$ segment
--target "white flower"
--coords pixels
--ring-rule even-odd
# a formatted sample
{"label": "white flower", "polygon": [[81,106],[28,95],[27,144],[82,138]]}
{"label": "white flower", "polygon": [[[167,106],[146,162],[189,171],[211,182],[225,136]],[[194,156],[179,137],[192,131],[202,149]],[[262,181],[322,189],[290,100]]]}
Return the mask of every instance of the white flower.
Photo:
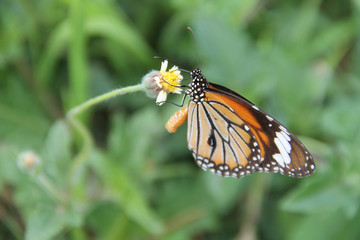
{"label": "white flower", "polygon": [[35,152],[31,150],[26,150],[28,151],[21,152],[18,156],[17,164],[18,166],[21,170],[30,174],[34,174],[39,170],[39,166],[41,163],[41,159]]}
{"label": "white flower", "polygon": [[143,85],[146,92],[148,96],[153,97],[157,97],[156,102],[158,105],[162,105],[166,101],[168,93],[172,93],[181,94],[183,90],[180,88],[180,84],[183,78],[180,71],[177,66],[173,66],[169,71],[167,71],[168,63],[167,59],[162,62],[160,71],[152,71],[143,77]]}

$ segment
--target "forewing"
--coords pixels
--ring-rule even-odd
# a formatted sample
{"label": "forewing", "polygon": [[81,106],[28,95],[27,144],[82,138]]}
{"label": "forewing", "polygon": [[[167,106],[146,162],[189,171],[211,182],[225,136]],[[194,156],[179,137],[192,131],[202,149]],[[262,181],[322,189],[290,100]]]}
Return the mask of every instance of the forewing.
{"label": "forewing", "polygon": [[261,172],[279,172],[284,175],[292,177],[304,177],[312,174],[315,169],[315,165],[312,156],[306,148],[294,134],[281,124],[249,101],[232,91],[220,86],[212,84],[211,89],[207,94],[209,104],[213,101],[221,103],[225,106],[233,111],[250,129],[260,147],[261,155],[261,165],[255,170]]}
{"label": "forewing", "polygon": [[279,172],[284,175],[292,177],[304,177],[312,174],[315,169],[315,165],[312,157],[306,148],[294,134],[293,134],[281,124],[275,120],[268,121],[267,126],[269,127],[264,129],[265,133],[270,137],[271,141],[265,146],[266,152],[265,158],[261,164],[257,171],[262,172]]}

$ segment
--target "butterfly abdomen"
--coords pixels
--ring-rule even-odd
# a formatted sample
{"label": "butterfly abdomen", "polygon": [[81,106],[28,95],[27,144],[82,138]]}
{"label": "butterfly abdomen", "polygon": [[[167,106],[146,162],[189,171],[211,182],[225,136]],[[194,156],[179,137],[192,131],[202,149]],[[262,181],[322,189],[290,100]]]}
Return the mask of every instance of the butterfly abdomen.
{"label": "butterfly abdomen", "polygon": [[183,107],[170,117],[165,126],[165,127],[168,131],[168,132],[172,133],[176,132],[178,128],[186,122],[188,113],[188,105],[186,105]]}

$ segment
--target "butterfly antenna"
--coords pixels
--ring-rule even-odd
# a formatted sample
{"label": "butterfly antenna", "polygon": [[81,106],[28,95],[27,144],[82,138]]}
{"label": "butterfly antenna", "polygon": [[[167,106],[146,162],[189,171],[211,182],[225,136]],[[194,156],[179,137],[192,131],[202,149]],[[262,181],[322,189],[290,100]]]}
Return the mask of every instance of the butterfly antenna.
{"label": "butterfly antenna", "polygon": [[186,72],[190,74],[191,72],[191,71],[184,69],[182,69],[182,68],[178,70]]}
{"label": "butterfly antenna", "polygon": [[193,30],[189,27],[187,27],[187,28],[191,33],[193,40],[194,44],[195,54],[197,62],[197,66],[199,69],[199,57],[197,47],[196,41]]}

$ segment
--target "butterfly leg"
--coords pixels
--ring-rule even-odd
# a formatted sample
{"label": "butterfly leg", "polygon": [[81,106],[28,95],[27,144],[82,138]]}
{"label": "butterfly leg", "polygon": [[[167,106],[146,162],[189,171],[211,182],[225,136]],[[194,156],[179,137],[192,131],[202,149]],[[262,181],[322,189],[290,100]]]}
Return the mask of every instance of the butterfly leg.
{"label": "butterfly leg", "polygon": [[173,102],[169,101],[162,101],[156,103],[159,105],[160,105],[164,103],[169,103],[179,107],[183,107],[184,106],[184,102],[186,98],[187,95],[184,95],[182,99],[182,100],[181,104],[177,104]]}

